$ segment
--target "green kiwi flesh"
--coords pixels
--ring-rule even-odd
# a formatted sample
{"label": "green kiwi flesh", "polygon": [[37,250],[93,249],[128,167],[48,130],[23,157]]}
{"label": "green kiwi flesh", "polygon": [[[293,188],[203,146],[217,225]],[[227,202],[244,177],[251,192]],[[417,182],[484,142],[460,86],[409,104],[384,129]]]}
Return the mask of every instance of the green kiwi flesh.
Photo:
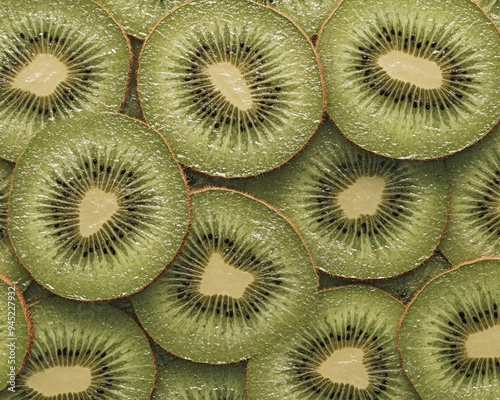
{"label": "green kiwi flesh", "polygon": [[87,114],[49,127],[32,141],[15,168],[9,208],[9,229],[13,246],[22,263],[38,282],[60,296],[81,300],[98,300],[122,297],[140,290],[154,279],[173,259],[183,242],[188,228],[190,216],[189,197],[183,175],[169,148],[159,134],[140,122],[119,114],[105,113],[101,114]]}
{"label": "green kiwi flesh", "polygon": [[247,370],[248,399],[290,400],[365,399],[397,399],[406,400],[418,398],[402,369],[397,351],[397,324],[404,310],[401,304],[380,290],[366,286],[347,286],[337,289],[322,291],[317,297],[317,304],[305,322],[297,325],[292,335],[282,338],[280,342],[268,347],[268,352],[249,359]]}
{"label": "green kiwi flesh", "polygon": [[4,398],[21,400],[30,399],[36,400],[51,399],[117,399],[149,399],[153,390],[156,372],[154,360],[148,340],[143,331],[127,316],[108,304],[76,302],[54,296],[30,307],[35,327],[35,333],[33,345],[25,367],[16,380],[16,392]]}
{"label": "green kiwi flesh", "polygon": [[218,365],[196,363],[181,359],[172,362],[167,366],[159,371],[158,376],[158,382],[151,400],[183,400],[187,399],[192,400],[242,400],[246,399],[245,390],[245,363]]}
{"label": "green kiwi flesh", "polygon": [[83,110],[117,112],[124,98],[129,76],[131,55],[128,42],[123,31],[99,5],[90,0],[57,0],[49,2],[42,0],[20,0],[13,2],[4,2],[0,11],[0,114],[0,157],[16,161],[34,136],[44,127],[74,116]]}
{"label": "green kiwi flesh", "polygon": [[263,203],[240,193],[223,189],[209,189],[193,193],[193,220],[189,235],[179,255],[164,273],[145,289],[131,297],[134,308],[143,327],[155,341],[168,351],[178,356],[199,362],[214,363],[237,362],[267,350],[269,341],[284,330],[291,329],[309,314],[309,306],[314,300],[317,289],[317,278],[309,255],[300,237],[287,220]]}
{"label": "green kiwi flesh", "polygon": [[276,12],[253,2],[241,0],[195,1],[178,8],[161,20],[145,41],[139,62],[138,81],[139,98],[147,121],[167,138],[180,162],[208,174],[233,177],[254,175],[280,166],[301,149],[315,131],[322,117],[324,106],[323,86],[317,56],[311,42],[291,20]]}
{"label": "green kiwi flesh", "polygon": [[419,0],[408,1],[398,0],[345,0],[325,23],[320,33],[317,47],[324,70],[328,101],[328,112],[344,134],[351,140],[367,150],[395,158],[429,159],[449,155],[473,144],[488,133],[498,121],[500,113],[500,84],[498,72],[500,68],[500,34],[494,25],[472,1],[452,0],[441,1]]}
{"label": "green kiwi flesh", "polygon": [[441,250],[453,265],[457,265],[466,261],[484,256],[500,256],[500,214],[498,206],[500,195],[500,126],[496,126],[491,133],[476,145],[446,160],[451,189],[450,210],[446,232],[440,245]]}
{"label": "green kiwi flesh", "polygon": [[16,391],[16,385],[17,375],[22,368],[32,343],[33,337],[31,317],[21,291],[10,279],[0,274],[0,294],[1,298],[0,305],[0,374],[2,378],[0,382],[0,391],[5,389],[8,393]]}
{"label": "green kiwi flesh", "polygon": [[496,27],[500,26],[500,1],[496,0],[473,0],[485,13],[485,14],[491,18],[493,22],[498,26]]}
{"label": "green kiwi flesh", "polygon": [[499,348],[500,326],[498,306],[500,302],[500,260],[482,260],[462,265],[437,277],[425,286],[409,306],[401,322],[399,333],[399,345],[404,367],[409,377],[422,398],[430,400],[438,400],[446,398],[461,399],[479,399],[490,400],[497,399],[500,392],[500,352]]}

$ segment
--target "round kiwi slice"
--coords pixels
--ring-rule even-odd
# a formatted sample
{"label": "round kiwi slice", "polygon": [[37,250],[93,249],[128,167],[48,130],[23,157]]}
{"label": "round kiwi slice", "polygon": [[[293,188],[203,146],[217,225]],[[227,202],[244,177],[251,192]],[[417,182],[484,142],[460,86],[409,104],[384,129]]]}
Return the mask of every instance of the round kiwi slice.
{"label": "round kiwi slice", "polygon": [[448,226],[440,248],[445,255],[454,266],[466,261],[484,256],[500,256],[500,125],[498,125],[491,134],[474,146],[446,160],[451,187],[451,202]]}
{"label": "round kiwi slice", "polygon": [[99,5],[90,0],[17,0],[3,3],[0,12],[0,128],[0,157],[16,161],[33,136],[45,126],[66,118],[70,118],[82,110],[103,111],[117,111],[124,98],[129,75],[131,55],[128,41],[123,31]]}
{"label": "round kiwi slice", "polygon": [[54,296],[30,307],[35,329],[33,345],[25,367],[16,380],[16,390],[9,399],[48,399],[107,399],[149,399],[154,388],[156,373],[153,355],[147,338],[144,333],[134,321],[120,311],[105,303],[81,303]]}
{"label": "round kiwi slice", "polygon": [[229,364],[223,365],[201,364],[181,359],[177,359],[164,368],[159,371],[157,385],[153,393],[152,400],[227,400],[242,400],[246,399],[245,392],[245,363]]}
{"label": "round kiwi slice", "polygon": [[409,306],[401,322],[399,345],[404,367],[408,375],[422,398],[432,400],[438,400],[446,398],[461,399],[479,399],[490,400],[497,399],[500,392],[500,323],[498,307],[500,303],[500,259],[482,260],[462,265],[451,271],[443,273],[425,286]]}
{"label": "round kiwi slice", "polygon": [[396,342],[397,324],[404,310],[401,304],[381,291],[367,286],[348,286],[338,289],[323,291],[317,297],[316,305],[306,321],[296,326],[294,335],[269,345],[266,353],[253,357],[248,361],[247,374],[247,389],[249,399],[290,400],[369,399],[417,399],[418,397],[404,373],[398,356]]}
{"label": "round kiwi slice", "polygon": [[318,48],[324,70],[328,96],[328,111],[343,133],[361,147],[377,153],[396,158],[429,159],[451,154],[471,145],[487,134],[498,121],[500,113],[500,52],[500,35],[496,27],[473,2],[458,0],[435,1],[417,0],[409,3],[404,0],[345,0],[325,23],[319,35]]}
{"label": "round kiwi slice", "polygon": [[17,383],[17,375],[24,365],[27,356],[32,345],[33,335],[31,317],[21,291],[13,282],[3,275],[0,274],[0,374],[1,378],[0,385],[0,391],[4,389],[8,392],[15,392]]}
{"label": "round kiwi slice", "polygon": [[268,8],[250,1],[241,0],[200,1],[196,0],[176,9],[162,20],[146,39],[139,61],[138,84],[139,98],[147,121],[167,138],[180,162],[209,174],[224,176],[244,176],[253,175],[278,167],[299,151],[313,134],[321,120],[324,107],[323,87],[317,55],[310,41],[291,20]]}
{"label": "round kiwi slice", "polygon": [[9,208],[9,228],[13,245],[22,263],[38,282],[50,290],[64,297],[82,300],[98,300],[126,296],[141,289],[154,279],[174,257],[182,244],[189,225],[189,198],[184,177],[169,148],[159,134],[140,122],[119,114],[88,114],[50,126],[32,141],[15,168]]}
{"label": "round kiwi slice", "polygon": [[142,325],[154,340],[168,351],[178,356],[200,362],[212,363],[233,362],[245,359],[259,352],[266,351],[269,340],[285,329],[291,329],[309,313],[309,305],[314,301],[318,282],[310,257],[301,239],[289,222],[264,203],[237,192],[221,189],[208,189],[193,194],[193,222],[185,244],[179,255],[169,268],[148,287],[131,298],[137,315]]}

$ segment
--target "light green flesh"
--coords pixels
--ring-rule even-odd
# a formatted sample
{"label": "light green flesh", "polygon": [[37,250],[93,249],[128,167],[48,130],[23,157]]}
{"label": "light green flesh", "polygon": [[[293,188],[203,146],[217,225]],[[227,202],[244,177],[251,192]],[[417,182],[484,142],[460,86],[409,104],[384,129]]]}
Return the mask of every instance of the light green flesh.
{"label": "light green flesh", "polygon": [[[70,394],[72,388],[79,388],[79,392],[87,392],[87,397],[80,393],[81,398],[88,398],[92,395],[100,399],[147,399],[151,394],[155,381],[155,366],[149,342],[141,329],[128,317],[118,310],[106,304],[100,303],[87,304],[54,297],[40,302],[30,308],[36,328],[33,346],[25,367],[17,380],[17,392],[11,399],[48,398],[38,394],[48,389],[43,387],[43,381],[37,381],[37,374],[52,374],[54,380],[49,390],[60,398],[78,398]],[[85,376],[90,372],[92,377],[91,389]],[[64,376],[69,378],[64,382]],[[103,390],[104,394],[97,391]]]}
{"label": "light green flesh", "polygon": [[[500,103],[500,85],[498,72],[500,68],[500,36],[495,26],[474,3],[458,0],[434,1],[418,0],[411,3],[389,0],[379,1],[345,0],[324,26],[319,38],[318,49],[324,71],[328,97],[328,112],[345,135],[364,149],[395,158],[428,159],[451,154],[471,145],[489,132],[498,120]],[[415,34],[415,49],[410,58],[427,51],[427,63],[440,66],[443,87],[449,95],[447,100],[439,100],[436,89],[430,89],[415,77],[423,71],[420,65],[404,79],[400,77],[399,81],[407,82],[406,98],[395,103],[395,85],[379,83],[388,76],[386,70],[378,65],[386,50],[379,56],[363,48],[369,46],[371,36],[388,49],[396,48],[403,52],[404,38],[411,42],[411,34]],[[405,70],[411,70],[411,63],[400,58],[391,60],[395,69],[399,62],[405,65]],[[388,33],[379,39],[375,34],[384,25]],[[451,62],[447,56],[458,57],[456,62]],[[365,62],[371,63],[371,68],[365,67]],[[389,32],[394,27],[394,36]],[[390,36],[390,43],[384,36]]]}
{"label": "light green flesh", "polygon": [[496,0],[473,0],[493,21],[497,26],[500,26],[500,1]]}
{"label": "light green flesh", "polygon": [[[350,395],[354,398],[403,399],[414,399],[418,398],[404,374],[399,361],[396,346],[396,327],[404,309],[402,305],[379,290],[365,286],[347,286],[339,289],[322,291],[318,296],[315,307],[305,322],[296,326],[295,330],[270,347],[267,352],[249,360],[247,370],[247,382],[248,398],[253,399],[286,400],[310,400],[334,398],[345,399]],[[344,357],[344,364],[356,362],[358,366],[350,370],[354,372],[346,376],[338,372],[347,366],[337,365],[337,372],[332,364],[335,354],[342,352],[351,356]],[[330,361],[330,369],[332,373],[328,379],[319,372],[321,365],[324,369],[326,359]],[[380,370],[376,372],[369,368],[383,363],[388,368],[384,371]],[[365,384],[356,384],[356,378],[362,378]],[[385,387],[377,393],[373,393],[377,386]],[[343,380],[352,380],[353,383],[337,383]],[[356,339],[362,329],[361,339]],[[337,340],[337,335],[341,335],[341,342]],[[362,357],[357,357],[359,352],[363,353]],[[319,388],[319,394],[312,387]]]}
{"label": "light green flesh", "polygon": [[24,300],[22,295],[13,283],[0,274],[0,296],[1,294],[0,309],[0,375],[2,379],[0,382],[0,392],[3,388],[9,393],[16,389],[16,376],[21,368],[27,353],[30,342],[27,310],[23,310]]}
{"label": "light green flesh", "polygon": [[[58,61],[54,65],[63,62],[64,47],[67,53],[66,58],[74,57],[72,69],[55,90],[51,89],[50,93],[60,92],[60,101],[54,109],[48,106],[49,96],[32,94],[28,100],[20,100],[19,95],[28,93],[31,87],[52,74],[52,78],[56,83],[64,75],[53,68],[36,77],[40,73],[35,70],[31,77],[31,83],[23,89],[16,89],[15,78],[19,73],[11,74],[1,71],[0,98],[0,157],[16,161],[20,156],[32,137],[48,125],[53,125],[62,120],[73,117],[83,110],[117,112],[124,97],[130,66],[130,53],[125,35],[105,11],[94,2],[81,0],[76,1],[60,0],[50,2],[50,7],[45,0],[21,0],[3,4],[0,11],[0,62],[6,68],[11,65],[9,59],[22,60],[17,62],[19,71],[29,66],[32,60],[40,53],[55,55]],[[30,45],[29,38],[38,40]],[[59,36],[58,43],[54,41]],[[91,72],[84,72],[90,68]]]}
{"label": "light green flesh", "polygon": [[500,128],[498,125],[488,136],[475,146],[446,160],[446,165],[449,172],[451,187],[451,203],[447,229],[440,247],[442,251],[453,265],[484,256],[500,256]]}
{"label": "light green flesh", "polygon": [[[139,97],[147,121],[167,138],[180,162],[208,174],[228,177],[253,175],[278,167],[300,150],[314,132],[322,116],[323,102],[321,79],[316,55],[310,42],[293,23],[279,14],[252,2],[223,0],[219,1],[195,1],[184,7],[179,8],[162,20],[147,38],[140,59],[138,86]],[[242,93],[252,96],[250,104],[243,105],[236,100],[239,96],[227,97],[222,84],[213,83],[213,74],[204,60],[213,58],[221,76],[228,74],[230,79],[239,75]],[[224,69],[240,58],[238,74],[235,67]],[[231,118],[220,121],[225,109]],[[214,93],[214,101],[204,97],[206,93]],[[196,59],[197,67],[193,71],[191,59]],[[215,108],[216,99],[222,99],[219,107]],[[189,25],[191,30],[178,29]],[[232,49],[228,55],[226,51],[227,46]],[[219,110],[212,115],[211,108]],[[207,45],[208,50],[203,50],[203,43]]]}
{"label": "light green flesh", "polygon": [[[394,276],[415,268],[431,256],[438,245],[445,226],[448,197],[448,185],[442,160],[425,163],[410,161],[391,161],[370,153],[364,152],[347,141],[330,122],[325,122],[306,149],[293,160],[278,170],[255,178],[228,182],[220,182],[251,193],[275,206],[286,215],[299,230],[307,243],[317,267],[332,275],[368,279]],[[392,186],[387,185],[382,195],[387,206],[398,194],[402,197],[396,201],[403,206],[403,212],[379,206],[373,215],[363,215],[349,220],[353,230],[343,233],[343,225],[338,222],[343,220],[343,213],[337,203],[338,193],[344,192],[361,176],[370,176],[372,167],[386,163],[380,174],[386,177],[400,175]],[[363,232],[362,223],[385,215],[387,225],[377,234]],[[393,216],[393,211],[400,215]],[[357,238],[357,231],[361,232]]]}
{"label": "light green flesh", "polygon": [[[140,122],[115,114],[93,114],[52,126],[33,142],[20,160],[15,170],[9,213],[11,238],[19,258],[37,281],[50,290],[64,297],[82,300],[109,299],[128,295],[141,289],[157,276],[174,257],[182,243],[189,223],[189,201],[183,176],[169,149],[159,135]],[[114,197],[117,204],[110,202],[112,209],[119,208],[111,217],[106,215],[91,229],[83,230],[80,216],[86,215],[77,208],[84,204],[88,206],[86,212],[94,218],[107,210],[100,201],[109,200],[107,196]],[[90,202],[89,193],[107,192],[106,196]],[[59,200],[53,199],[58,193],[65,193]],[[67,190],[58,180],[66,182]]]}
{"label": "light green flesh", "polygon": [[[178,356],[201,362],[217,363],[238,361],[267,350],[267,343],[305,318],[316,293],[317,279],[309,256],[302,242],[290,224],[266,205],[236,192],[215,189],[193,194],[193,223],[190,234],[177,260],[148,287],[131,298],[137,315],[141,323],[154,340],[168,351]],[[209,296],[202,287],[213,251],[218,251],[233,270],[233,274],[224,272],[218,279],[215,292]],[[234,297],[224,293],[224,287],[235,285],[237,272],[252,276],[254,281],[245,285],[242,297]],[[214,245],[214,238],[220,238],[220,246]],[[206,301],[206,310],[196,303]],[[237,300],[240,306],[233,306]]]}
{"label": "light green flesh", "polygon": [[179,359],[171,363],[166,367],[159,371],[158,381],[151,400],[183,400],[187,399],[194,400],[241,400],[245,399],[245,363],[222,365],[198,364],[188,361]]}
{"label": "light green flesh", "polygon": [[[418,295],[410,305],[402,321],[400,333],[400,348],[404,366],[406,371],[422,398],[436,400],[445,398],[462,399],[469,399],[473,398],[491,400],[498,398],[500,369],[498,364],[499,356],[492,351],[490,357],[478,356],[471,365],[464,356],[468,338],[475,332],[482,332],[488,329],[498,329],[500,322],[498,315],[498,305],[500,301],[500,260],[484,260],[467,265],[463,265],[432,280]],[[498,344],[498,340],[491,336],[489,340],[482,344],[483,348],[492,348]],[[469,332],[464,340],[463,333],[455,336],[449,322],[453,323],[457,332]],[[464,312],[464,324],[460,316],[460,311]],[[482,373],[483,367],[488,373]],[[478,323],[474,323],[474,319],[478,319]],[[458,359],[452,364],[454,358]]]}

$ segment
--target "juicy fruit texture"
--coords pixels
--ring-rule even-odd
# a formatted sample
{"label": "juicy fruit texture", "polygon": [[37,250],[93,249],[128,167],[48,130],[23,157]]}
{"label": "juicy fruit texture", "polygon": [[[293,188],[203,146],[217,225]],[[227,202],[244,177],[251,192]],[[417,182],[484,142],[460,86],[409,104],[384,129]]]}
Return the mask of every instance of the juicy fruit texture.
{"label": "juicy fruit texture", "polygon": [[118,111],[125,94],[130,66],[130,54],[128,42],[123,32],[100,6],[90,0],[59,0],[48,3],[43,0],[21,0],[13,2],[4,2],[0,11],[0,112],[0,157],[16,161],[28,144],[31,138],[44,127],[74,116],[82,110],[101,111]]}
{"label": "juicy fruit texture", "polygon": [[154,361],[148,340],[141,329],[128,317],[116,309],[106,304],[95,303],[91,304],[75,302],[57,297],[53,297],[38,303],[30,308],[36,328],[33,346],[25,368],[17,379],[17,390],[9,399],[51,399],[55,398],[88,399],[92,398],[107,399],[147,399],[151,394],[155,381],[155,370]]}
{"label": "juicy fruit texture", "polygon": [[22,294],[20,290],[13,282],[3,275],[0,274],[0,294],[1,298],[0,305],[0,372],[2,379],[0,382],[0,391],[4,388],[7,392],[16,391],[16,376],[22,367],[30,349],[32,342],[32,321]]}
{"label": "juicy fruit texture", "polygon": [[403,318],[400,329],[400,349],[405,369],[420,395],[429,400],[446,398],[463,399],[478,398],[488,400],[496,399],[500,390],[499,378],[500,374],[500,350],[499,346],[500,326],[498,307],[500,300],[500,260],[482,260],[461,266],[434,279],[422,290],[411,304]]}
{"label": "juicy fruit texture", "polygon": [[11,240],[20,259],[36,280],[52,291],[62,296],[82,300],[109,299],[128,295],[141,289],[154,279],[175,256],[183,242],[189,223],[189,200],[183,176],[168,147],[159,135],[142,123],[120,115],[106,114],[87,115],[50,127],[33,141],[16,166],[9,210]]}
{"label": "juicy fruit texture", "polygon": [[365,286],[347,286],[339,289],[323,291],[317,296],[316,307],[305,322],[297,326],[292,337],[284,339],[275,347],[269,349],[266,353],[250,359],[248,363],[247,382],[249,399],[303,400],[344,399],[352,398],[359,399],[414,399],[418,398],[402,370],[396,349],[396,327],[404,309],[402,305],[379,290]]}
{"label": "juicy fruit texture", "polygon": [[193,194],[193,223],[185,245],[174,263],[148,287],[131,298],[137,315],[145,329],[157,343],[173,354],[200,362],[235,362],[267,350],[268,342],[306,317],[316,294],[317,280],[310,257],[297,233],[286,220],[265,204],[239,193],[222,189],[211,189]]}
{"label": "juicy fruit texture", "polygon": [[342,132],[351,140],[365,149],[394,158],[429,159],[451,154],[471,145],[487,134],[498,121],[500,108],[499,56],[500,36],[495,26],[474,3],[460,0],[435,1],[421,0],[411,1],[381,1],[345,0],[324,25],[320,34],[318,49],[324,70],[328,97],[328,111]]}
{"label": "juicy fruit texture", "polygon": [[475,146],[460,153],[446,161],[451,185],[451,204],[446,233],[440,246],[442,251],[453,265],[457,265],[466,261],[484,256],[500,256],[500,135],[500,126],[497,126],[488,136]]}
{"label": "juicy fruit texture", "polygon": [[177,9],[161,21],[147,38],[140,57],[138,85],[139,97],[147,121],[165,135],[180,162],[206,173],[223,176],[244,176],[253,175],[278,167],[300,150],[312,135],[322,117],[323,107],[323,87],[316,54],[310,41],[285,17],[255,3],[241,0],[221,0],[217,1],[193,1]]}

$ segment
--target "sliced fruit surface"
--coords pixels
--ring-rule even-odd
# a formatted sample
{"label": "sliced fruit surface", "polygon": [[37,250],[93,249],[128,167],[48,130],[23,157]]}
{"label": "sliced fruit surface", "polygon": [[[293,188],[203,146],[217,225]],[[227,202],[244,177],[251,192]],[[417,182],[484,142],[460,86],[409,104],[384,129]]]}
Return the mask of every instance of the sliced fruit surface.
{"label": "sliced fruit surface", "polygon": [[118,114],[105,113],[101,114],[89,114],[51,126],[33,140],[15,168],[9,215],[9,228],[13,245],[21,261],[37,281],[50,290],[64,297],[82,300],[109,299],[128,295],[141,289],[157,276],[177,254],[187,232],[190,215],[189,198],[183,175],[169,148],[159,134],[140,122]]}
{"label": "sliced fruit surface", "polygon": [[240,361],[260,352],[268,350],[267,344],[271,338],[293,329],[310,312],[309,306],[315,299],[317,288],[317,278],[309,255],[301,239],[291,225],[280,215],[263,203],[240,193],[223,189],[207,189],[193,195],[193,222],[186,242],[179,255],[166,271],[144,290],[131,297],[137,315],[142,325],[155,341],[168,351],[178,356],[199,362],[216,363]]}
{"label": "sliced fruit surface", "polygon": [[291,400],[360,399],[417,399],[418,397],[405,375],[401,366],[396,347],[397,324],[404,310],[403,306],[394,299],[377,289],[366,286],[347,286],[342,288],[323,291],[318,295],[316,309],[310,313],[306,322],[296,326],[296,335],[291,338],[269,346],[267,353],[249,359],[247,370],[248,399]]}
{"label": "sliced fruit surface", "polygon": [[90,0],[57,0],[49,2],[42,0],[21,0],[13,2],[3,2],[0,12],[0,116],[0,157],[16,161],[33,136],[46,126],[71,117],[83,110],[117,112],[124,98],[129,75],[131,55],[128,42],[123,31],[99,5]]}
{"label": "sliced fruit surface", "polygon": [[33,345],[25,367],[16,381],[16,391],[3,398],[24,400],[29,399],[149,399],[155,384],[155,370],[154,359],[146,336],[136,323],[120,311],[105,303],[85,303],[72,301],[54,296],[38,303],[30,308],[35,326],[35,335]]}
{"label": "sliced fruit surface", "polygon": [[324,25],[319,36],[318,49],[324,70],[328,101],[328,111],[343,133],[354,142],[365,149],[394,158],[431,159],[451,154],[471,145],[487,134],[498,121],[500,113],[500,52],[500,34],[495,26],[477,5],[469,1],[454,0],[438,1],[420,0],[410,1],[388,1],[345,0]]}
{"label": "sliced fruit surface", "polygon": [[500,391],[500,323],[498,311],[500,300],[500,259],[495,260],[482,260],[460,266],[439,276],[426,285],[409,306],[401,322],[399,345],[405,370],[422,398],[432,400],[447,398],[460,399],[481,399],[490,400],[497,399]]}
{"label": "sliced fruit surface", "polygon": [[476,145],[446,160],[451,187],[451,205],[448,226],[440,247],[442,251],[452,264],[457,265],[466,261],[484,256],[500,256],[500,126],[497,126],[489,135]]}
{"label": "sliced fruit surface", "polygon": [[280,14],[258,4],[242,0],[199,1],[195,0],[177,9],[161,21],[147,38],[140,57],[138,85],[139,97],[147,121],[167,138],[180,162],[209,174],[223,176],[244,176],[253,175],[278,167],[299,151],[313,134],[321,119],[324,106],[323,87],[316,53],[310,41],[291,21]]}
{"label": "sliced fruit surface", "polygon": [[0,392],[3,388],[8,393],[16,391],[16,385],[17,375],[24,365],[27,356],[33,340],[33,327],[30,313],[21,291],[12,281],[3,275],[0,275],[0,293],[1,297],[0,306],[0,372],[2,379],[0,382]]}

